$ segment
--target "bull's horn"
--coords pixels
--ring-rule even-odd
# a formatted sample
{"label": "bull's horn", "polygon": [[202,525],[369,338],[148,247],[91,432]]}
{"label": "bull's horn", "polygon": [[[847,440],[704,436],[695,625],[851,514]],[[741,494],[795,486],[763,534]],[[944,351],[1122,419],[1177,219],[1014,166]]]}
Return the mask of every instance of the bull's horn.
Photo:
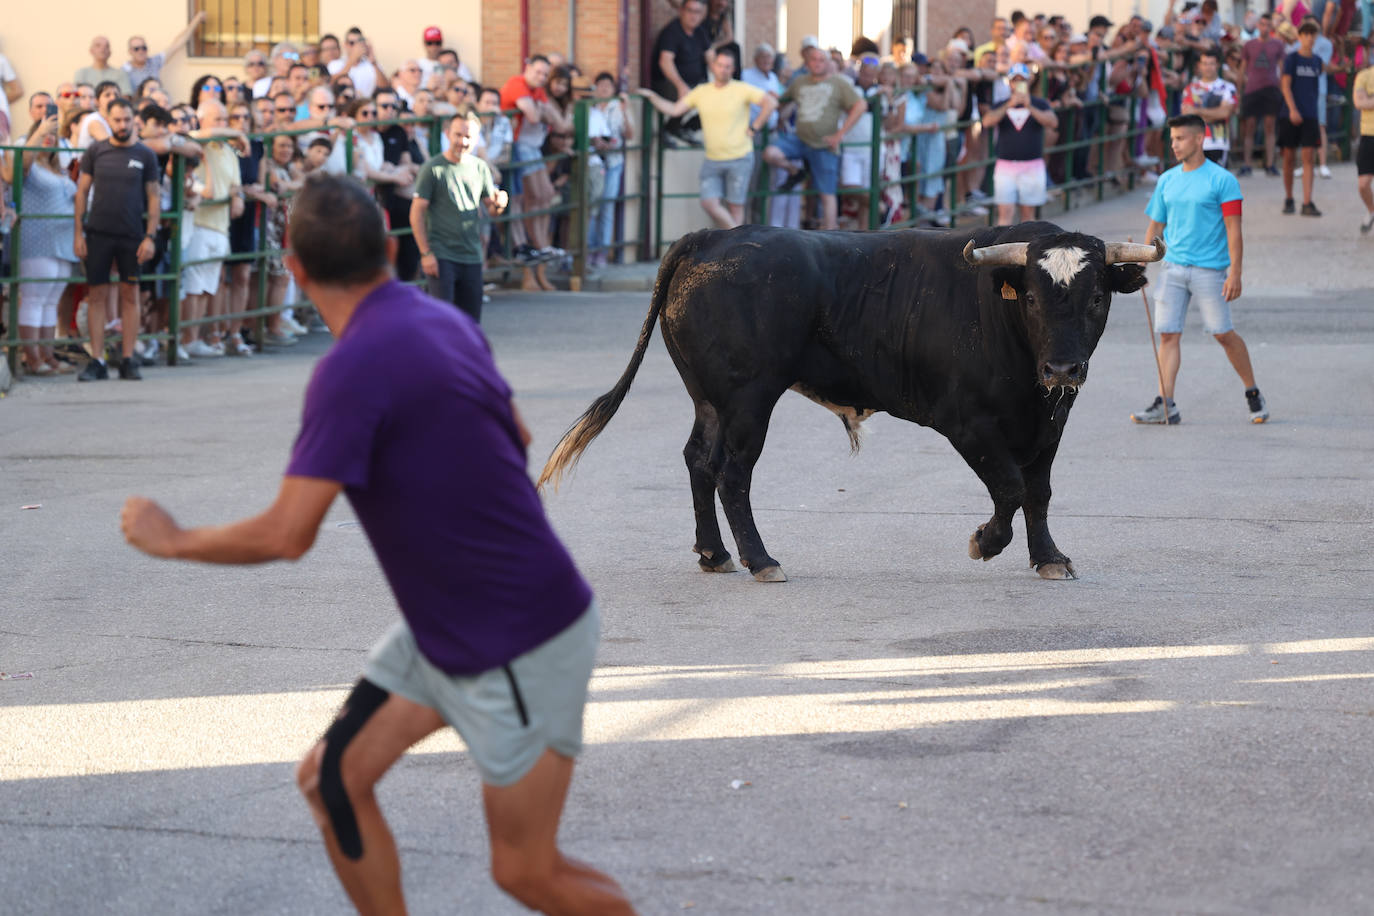
{"label": "bull's horn", "polygon": [[1162,239],[1157,237],[1150,245],[1142,244],[1114,242],[1106,243],[1105,261],[1108,265],[1119,263],[1145,263],[1158,261],[1162,259],[1167,249]]}
{"label": "bull's horn", "polygon": [[962,251],[967,262],[973,266],[1023,266],[1027,263],[1028,242],[1006,243],[980,247],[976,247],[971,239]]}

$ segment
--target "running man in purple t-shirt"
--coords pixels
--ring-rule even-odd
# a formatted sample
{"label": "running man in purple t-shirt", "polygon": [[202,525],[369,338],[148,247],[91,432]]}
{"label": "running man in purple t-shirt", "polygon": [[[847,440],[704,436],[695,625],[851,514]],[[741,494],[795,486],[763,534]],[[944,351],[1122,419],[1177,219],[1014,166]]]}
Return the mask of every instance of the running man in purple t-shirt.
{"label": "running man in purple t-shirt", "polygon": [[363,674],[334,722],[296,771],[339,879],[360,913],[404,911],[397,850],[372,788],[409,747],[447,724],[458,730],[481,773],[495,881],[528,907],[550,914],[633,914],[615,880],[561,854],[556,843],[558,824],[582,738],[582,719],[598,636],[598,616],[592,593],[551,529],[526,470],[528,436],[478,326],[464,314],[395,281],[389,271],[395,252],[377,205],[362,186],[346,177],[318,176],[308,182],[293,206],[287,267],[334,332],[337,342],[316,367],[307,391],[301,428],[277,499],[263,514],[227,526],[184,529],[150,499],[129,498],[121,521],[129,543],[154,556],[233,564],[300,558],[308,549],[338,492],[345,492],[371,543],[404,617],[372,650]]}

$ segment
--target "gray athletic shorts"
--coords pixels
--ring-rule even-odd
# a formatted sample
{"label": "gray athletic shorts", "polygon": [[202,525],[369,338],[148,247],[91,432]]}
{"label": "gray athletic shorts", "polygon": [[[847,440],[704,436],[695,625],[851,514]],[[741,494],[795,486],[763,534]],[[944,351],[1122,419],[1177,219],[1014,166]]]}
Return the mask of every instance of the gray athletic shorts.
{"label": "gray athletic shorts", "polygon": [[503,666],[472,676],[450,676],[423,657],[408,626],[403,620],[392,627],[370,653],[363,676],[381,688],[436,710],[461,736],[486,783],[497,786],[513,785],[525,776],[548,748],[567,757],[576,757],[582,749],[583,714],[599,636],[599,611],[594,600],[585,612],[562,632]]}

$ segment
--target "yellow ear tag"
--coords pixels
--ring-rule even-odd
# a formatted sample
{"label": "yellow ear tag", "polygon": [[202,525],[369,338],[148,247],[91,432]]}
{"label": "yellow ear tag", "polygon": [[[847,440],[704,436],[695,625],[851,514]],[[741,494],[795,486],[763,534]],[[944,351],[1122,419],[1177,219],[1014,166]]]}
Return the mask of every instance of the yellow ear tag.
{"label": "yellow ear tag", "polygon": [[1002,298],[1009,300],[1014,300],[1017,298],[1017,294],[1014,288],[1008,283],[1004,282],[1001,291]]}

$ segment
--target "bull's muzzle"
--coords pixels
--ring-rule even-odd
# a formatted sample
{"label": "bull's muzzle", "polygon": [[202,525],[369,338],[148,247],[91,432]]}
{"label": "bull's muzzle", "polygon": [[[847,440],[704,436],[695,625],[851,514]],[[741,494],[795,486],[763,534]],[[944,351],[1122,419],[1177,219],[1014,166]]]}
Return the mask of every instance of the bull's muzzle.
{"label": "bull's muzzle", "polygon": [[1058,387],[1078,388],[1085,381],[1088,367],[1087,362],[1058,362],[1048,361],[1042,364],[1040,371],[1040,380],[1042,385],[1048,389]]}

